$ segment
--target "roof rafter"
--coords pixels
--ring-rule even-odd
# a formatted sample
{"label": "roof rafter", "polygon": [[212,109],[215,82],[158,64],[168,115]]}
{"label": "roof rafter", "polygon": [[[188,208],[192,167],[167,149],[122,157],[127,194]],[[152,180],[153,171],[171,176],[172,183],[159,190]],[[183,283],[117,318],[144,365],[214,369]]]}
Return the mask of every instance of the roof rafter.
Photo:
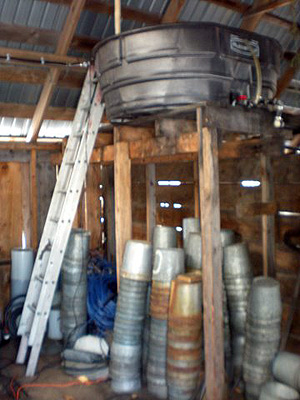
{"label": "roof rafter", "polygon": [[181,12],[186,2],[186,0],[170,0],[170,2],[161,20],[161,23],[170,23],[177,22],[179,18]]}
{"label": "roof rafter", "polygon": [[[33,117],[31,127],[26,140],[29,142],[32,141],[36,141],[44,118],[45,112],[49,104],[55,87],[59,78],[60,72],[59,68],[51,68],[47,76],[42,92]],[[60,35],[55,54],[60,55],[66,55],[75,32],[80,16],[85,4],[86,0],[73,0],[62,31]]]}
{"label": "roof rafter", "polygon": [[253,7],[244,13],[244,18],[266,13],[267,11],[271,11],[277,8],[283,7],[288,5],[292,3],[294,0],[275,0],[269,2],[265,4],[261,4],[254,7]]}
{"label": "roof rafter", "polygon": [[258,10],[256,9],[261,9],[269,5],[271,5],[270,4],[269,0],[254,0],[252,5],[244,14],[242,22],[240,28],[243,29],[253,32],[259,24],[264,14],[267,10],[265,9],[266,10],[259,12],[255,12]]}
{"label": "roof rafter", "polygon": [[[0,22],[0,34],[1,40],[18,42],[23,43],[35,45],[42,45],[56,47],[59,39],[60,32],[53,30],[44,29],[38,28],[34,28],[23,25],[11,24]],[[94,38],[87,36],[75,35],[72,40],[70,46],[71,47],[78,49],[84,52],[88,52],[99,42],[99,38]]]}
{"label": "roof rafter", "polygon": [[[249,7],[250,6],[245,3],[241,3],[236,0],[205,0],[203,1],[209,2],[218,6],[223,7],[230,10],[235,12],[245,14],[248,10],[249,12]],[[272,24],[278,25],[284,27],[282,28],[291,29],[293,26],[293,22],[292,22],[288,20],[277,16],[271,13],[266,12],[262,15],[262,19]]]}
{"label": "roof rafter", "polygon": [[[136,9],[129,7],[122,6],[122,18],[130,20],[133,20],[146,23],[147,24],[156,24],[160,23],[160,16],[157,14],[149,13]],[[103,1],[101,2],[94,0],[87,0],[84,9],[97,13],[100,13],[114,15],[114,7],[112,4],[108,4]],[[39,0],[44,2],[53,3],[69,6],[71,5],[72,0]]]}
{"label": "roof rafter", "polygon": [[[26,118],[30,119],[33,117],[36,107],[35,105],[22,104],[16,103],[0,103],[0,117],[21,118]],[[45,113],[44,118],[48,120],[65,120],[69,121],[74,119],[75,112],[76,110],[72,108],[62,107],[48,107]]]}
{"label": "roof rafter", "polygon": [[[29,84],[44,84],[47,76],[48,71],[44,69],[34,68],[27,68],[23,66],[14,66],[16,65],[5,66],[5,65],[0,67],[0,81]],[[84,79],[84,74],[79,72],[71,71],[66,71],[62,70],[59,77],[58,82],[58,86],[62,87],[71,88],[79,88],[82,86]]]}

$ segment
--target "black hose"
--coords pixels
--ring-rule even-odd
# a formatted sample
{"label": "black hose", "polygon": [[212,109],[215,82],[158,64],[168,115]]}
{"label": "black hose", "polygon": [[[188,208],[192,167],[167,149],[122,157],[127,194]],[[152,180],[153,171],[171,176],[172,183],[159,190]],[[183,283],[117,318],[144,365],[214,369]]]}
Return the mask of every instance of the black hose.
{"label": "black hose", "polygon": [[12,299],[8,304],[5,309],[4,318],[4,325],[5,329],[7,329],[11,337],[16,338],[17,336],[17,332],[18,328],[17,321],[20,316],[21,316],[25,300],[26,295],[19,295]]}

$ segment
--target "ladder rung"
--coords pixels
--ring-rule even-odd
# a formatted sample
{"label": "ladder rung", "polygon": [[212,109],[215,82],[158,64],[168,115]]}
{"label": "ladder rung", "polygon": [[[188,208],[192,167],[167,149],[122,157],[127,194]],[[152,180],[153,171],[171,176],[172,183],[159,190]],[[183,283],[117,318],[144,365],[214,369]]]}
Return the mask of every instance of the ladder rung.
{"label": "ladder rung", "polygon": [[36,278],[35,279],[41,283],[43,283],[44,277],[43,275],[38,275],[34,277]]}
{"label": "ladder rung", "polygon": [[28,307],[28,309],[34,313],[35,313],[36,309],[36,305],[34,304],[29,304]]}
{"label": "ladder rung", "polygon": [[61,194],[65,194],[64,195],[68,192],[65,190],[58,190],[57,193]]}
{"label": "ladder rung", "polygon": [[57,218],[50,218],[50,221],[54,223],[58,223],[59,221],[59,219]]}
{"label": "ladder rung", "polygon": [[66,162],[65,165],[74,166],[75,164],[75,162]]}

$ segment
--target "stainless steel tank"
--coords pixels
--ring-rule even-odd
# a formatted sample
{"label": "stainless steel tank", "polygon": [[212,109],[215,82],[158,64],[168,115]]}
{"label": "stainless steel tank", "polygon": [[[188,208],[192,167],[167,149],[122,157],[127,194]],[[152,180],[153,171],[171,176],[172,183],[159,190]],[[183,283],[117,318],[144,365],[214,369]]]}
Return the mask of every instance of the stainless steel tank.
{"label": "stainless steel tank", "polygon": [[191,400],[195,394],[199,384],[202,365],[202,292],[201,273],[196,272],[178,276],[172,283],[169,312],[168,329],[167,368],[167,379],[169,400]]}
{"label": "stainless steel tank", "polygon": [[65,344],[71,345],[82,335],[86,332],[87,312],[87,268],[89,252],[90,236],[90,232],[80,229],[72,229],[69,239],[62,266],[62,290],[61,313],[61,328]]}
{"label": "stainless steel tank", "polygon": [[166,374],[167,344],[167,331],[168,321],[169,299],[172,280],[179,274],[184,273],[184,250],[176,248],[170,248],[168,249],[157,249],[155,253],[152,280],[152,285],[150,305],[150,310],[151,320],[150,325],[149,348],[147,370],[147,383],[149,392],[159,398],[166,399],[168,395],[167,389]]}
{"label": "stainless steel tank", "polygon": [[271,378],[271,363],[279,348],[282,311],[282,307],[279,284],[274,278],[256,277],[253,281],[249,297],[246,327],[246,341],[244,358],[243,363],[243,375],[246,385],[246,400],[258,399],[262,386]]}
{"label": "stainless steel tank", "polygon": [[267,382],[262,388],[260,395],[259,400],[299,400],[300,396],[298,392],[294,389],[286,385],[282,384],[278,382]]}
{"label": "stainless steel tank", "polygon": [[125,32],[120,35],[111,37],[98,44],[94,50],[96,69],[97,69],[109,119],[113,120],[132,118],[143,115],[151,115],[167,109],[207,101],[221,101],[228,100],[231,91],[252,95],[256,88],[254,63],[252,52],[260,60],[262,75],[263,95],[271,99],[276,91],[277,80],[280,69],[281,46],[274,39],[238,29],[211,23],[200,22],[158,25]]}
{"label": "stainless steel tank", "polygon": [[120,283],[111,351],[110,374],[112,379],[111,384],[113,391],[120,393],[129,393],[140,389],[141,385],[142,355],[142,338],[144,323],[146,312],[147,292],[152,268],[152,247],[149,243],[141,241],[128,241],[125,248],[123,263],[120,273]]}

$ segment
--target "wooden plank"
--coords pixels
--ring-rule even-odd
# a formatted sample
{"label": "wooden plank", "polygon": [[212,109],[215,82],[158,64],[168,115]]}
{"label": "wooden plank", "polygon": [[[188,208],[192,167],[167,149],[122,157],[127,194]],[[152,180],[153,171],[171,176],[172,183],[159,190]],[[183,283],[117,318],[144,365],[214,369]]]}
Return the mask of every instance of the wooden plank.
{"label": "wooden plank", "polygon": [[[160,24],[160,17],[158,14],[150,13],[137,9],[129,7],[122,6],[122,13],[124,19],[142,22],[148,24]],[[84,9],[97,13],[113,15],[114,11],[113,5],[108,3],[109,2],[94,0],[87,0]],[[56,4],[69,6],[72,0],[40,0],[49,3],[56,3]]]}
{"label": "wooden plank", "polygon": [[[0,103],[0,115],[5,117],[18,118],[27,118],[31,119],[33,117],[36,107],[33,105],[22,104],[16,103]],[[64,107],[48,107],[43,118],[51,120],[65,120],[70,121],[74,119],[76,109]]]}
{"label": "wooden plank", "polygon": [[21,247],[21,242],[23,225],[22,194],[22,176],[21,172],[25,164],[16,162],[0,162],[0,183],[1,187],[0,196],[0,202],[1,206],[0,211],[0,230],[6,234],[0,236],[0,259],[6,259],[10,258],[11,249],[15,247]]}
{"label": "wooden plank", "polygon": [[99,186],[101,182],[101,177],[100,164],[90,164],[88,170],[87,174],[86,187],[86,203],[87,207],[86,214],[87,228],[91,233],[91,239],[90,248],[93,250],[97,249],[98,250],[100,249],[101,241],[101,230],[102,224],[100,223],[101,213],[100,202],[99,198],[101,194],[100,188]]}
{"label": "wooden plank", "polygon": [[[274,215],[268,215],[262,214],[262,234],[263,256],[263,265],[264,275],[274,277],[276,276],[275,244],[275,220]],[[272,166],[270,157],[264,154],[261,154],[261,180],[262,198],[262,202],[274,202],[274,184]]]}
{"label": "wooden plank", "polygon": [[[277,90],[275,95],[274,98],[280,98],[280,97],[283,93],[289,86],[296,73],[298,70],[298,66],[296,65],[289,65],[283,73],[279,78],[277,82]],[[300,54],[300,50],[298,50],[298,54]]]}
{"label": "wooden plank", "polygon": [[[205,0],[203,1],[209,2],[218,6],[223,7],[232,11],[243,14],[249,11],[249,7],[250,6],[245,3],[241,3],[237,0]],[[289,30],[293,28],[294,24],[292,21],[279,17],[271,13],[265,13],[261,18],[267,22],[277,25]]]}
{"label": "wooden plank", "polygon": [[[49,62],[50,63],[58,63],[65,64],[65,68],[69,64],[76,64],[80,63],[84,61],[84,59],[80,57],[76,57],[56,54],[41,52],[25,50],[18,49],[6,47],[0,47],[0,57],[5,57],[5,58],[9,55],[13,63],[13,59],[23,60],[28,62],[32,61],[37,62],[35,61],[41,62],[43,59],[45,63]],[[47,68],[48,66],[45,64]],[[64,67],[64,65],[61,66]]]}
{"label": "wooden plank", "polygon": [[[255,30],[261,21],[263,16],[264,12],[259,13],[255,13],[255,10],[257,10],[257,8],[260,8],[267,4],[269,4],[269,0],[254,0],[253,3],[252,7],[250,8],[249,13],[244,14],[244,15],[240,28],[251,32],[255,31]],[[251,11],[252,13],[254,9],[254,13],[252,15]]]}
{"label": "wooden plank", "polygon": [[242,202],[238,204],[237,203],[236,209],[237,217],[254,216],[261,215],[263,214],[267,216],[276,214],[278,210],[278,208],[277,203],[273,201],[274,202],[262,202],[246,203]]}
{"label": "wooden plank", "polygon": [[[44,118],[45,112],[49,104],[60,74],[60,70],[57,68],[51,68],[46,79],[36,110],[33,117],[31,127],[27,137],[27,142],[36,141]],[[73,0],[62,31],[59,38],[55,54],[60,55],[66,55],[73,37],[82,11],[86,0]]]}
{"label": "wooden plank", "polygon": [[199,182],[198,163],[196,159],[193,163],[193,168],[194,186],[194,215],[197,219],[198,218],[200,217],[200,208],[199,189]]}
{"label": "wooden plank", "polygon": [[147,202],[146,200],[147,214],[147,240],[150,241],[152,240],[153,230],[156,224],[156,177],[155,164],[150,164],[146,165],[146,194]]}
{"label": "wooden plank", "polygon": [[33,149],[41,151],[43,151],[60,152],[62,148],[61,143],[46,143],[28,144],[24,142],[26,141],[19,142],[21,141],[1,142],[0,140],[0,150],[19,151],[28,151]]}
{"label": "wooden plank", "polygon": [[205,368],[206,396],[207,400],[222,400],[224,395],[225,383],[223,335],[223,309],[222,300],[223,296],[222,275],[222,253],[220,229],[220,211],[219,188],[218,161],[218,150],[217,131],[214,129],[202,129],[202,110],[198,108],[197,113],[198,130],[200,135],[199,152],[199,171],[200,189],[201,217],[203,276],[204,333],[205,335]]}
{"label": "wooden plank", "polygon": [[37,159],[36,161],[37,154],[35,149],[31,149],[30,170],[30,193],[31,215],[31,226],[32,238],[32,242],[31,244],[32,248],[36,249],[38,245],[38,215],[37,192],[37,173],[36,169],[37,165]]}
{"label": "wooden plank", "polygon": [[178,21],[181,12],[186,2],[186,0],[170,0],[169,4],[161,20],[161,23],[173,23]]}
{"label": "wooden plank", "polygon": [[[145,163],[153,163],[176,162],[182,161],[195,160],[197,156],[197,152],[198,140],[197,133],[182,134],[177,138],[164,137],[152,138],[130,142],[129,147],[130,157],[132,162]],[[222,143],[218,155],[220,159],[237,158],[250,158],[257,157],[260,152],[267,150],[270,154],[278,156],[281,152],[281,141],[277,141],[273,139],[259,140],[261,139],[252,139],[248,140],[238,140]],[[113,162],[114,153],[113,146],[105,146],[102,153],[102,159],[104,163],[108,163]]]}
{"label": "wooden plank", "polygon": [[120,269],[122,265],[124,251],[126,242],[132,238],[132,208],[131,185],[131,162],[129,156],[129,147],[127,142],[119,142],[114,145],[115,158],[114,167],[115,197],[115,226],[116,248],[117,278],[119,283],[119,280]]}
{"label": "wooden plank", "polygon": [[[60,32],[55,30],[41,29],[36,27],[32,27],[23,25],[0,22],[0,36],[2,40],[6,41],[23,43],[40,46],[49,46],[56,47],[59,37]],[[70,47],[86,52],[90,52],[95,45],[99,42],[99,38],[92,37],[88,36],[79,35],[75,35],[71,42]]]}
{"label": "wooden plank", "polygon": [[[45,68],[41,69],[35,68],[30,68],[12,65],[8,67],[1,65],[0,72],[0,81],[21,83],[38,84],[44,84],[47,77],[47,71]],[[79,72],[71,71],[66,71],[62,70],[60,74],[57,84],[62,87],[73,88],[79,88],[82,86],[84,78],[84,74]]]}
{"label": "wooden plank", "polygon": [[272,11],[275,9],[286,6],[292,3],[295,0],[275,0],[273,1],[269,1],[265,3],[267,4],[261,4],[261,1],[259,2],[260,4],[259,4],[254,7],[254,6],[250,9],[244,13],[244,18],[252,16],[251,17],[266,13],[268,11]]}

